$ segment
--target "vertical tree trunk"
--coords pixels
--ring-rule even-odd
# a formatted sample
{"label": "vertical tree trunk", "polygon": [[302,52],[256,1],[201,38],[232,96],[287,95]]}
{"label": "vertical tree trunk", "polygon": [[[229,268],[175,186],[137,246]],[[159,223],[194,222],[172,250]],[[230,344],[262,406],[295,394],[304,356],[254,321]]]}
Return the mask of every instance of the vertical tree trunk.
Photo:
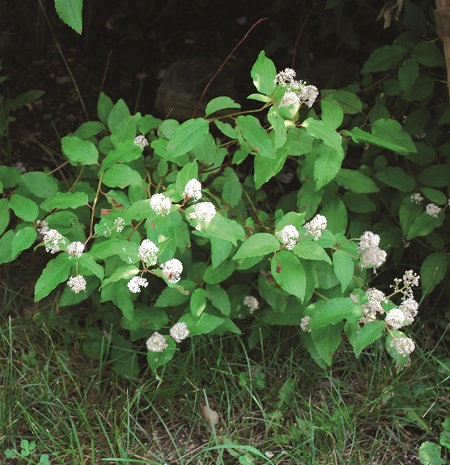
{"label": "vertical tree trunk", "polygon": [[450,98],[450,0],[436,0],[435,20],[436,24],[437,32],[443,41],[444,49],[447,71],[447,81],[449,96]]}

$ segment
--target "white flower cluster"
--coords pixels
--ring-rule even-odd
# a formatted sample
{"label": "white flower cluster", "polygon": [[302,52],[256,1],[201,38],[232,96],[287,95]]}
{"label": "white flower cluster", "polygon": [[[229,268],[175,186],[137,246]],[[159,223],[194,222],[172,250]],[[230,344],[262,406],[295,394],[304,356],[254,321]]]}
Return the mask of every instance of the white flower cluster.
{"label": "white flower cluster", "polygon": [[210,202],[200,202],[194,206],[194,212],[191,213],[190,216],[192,219],[203,220],[209,223],[213,219],[216,214],[216,209],[214,205]]}
{"label": "white flower cluster", "polygon": [[87,284],[85,279],[82,275],[78,275],[74,277],[70,277],[68,281],[67,280],[67,284],[72,292],[77,293],[81,292],[86,290],[86,284]]}
{"label": "white flower cluster", "polygon": [[43,240],[45,247],[46,251],[51,253],[53,254],[60,251],[61,244],[63,244],[63,237],[57,230],[53,229],[48,229],[44,234]]}
{"label": "white flower cluster", "polygon": [[360,243],[358,247],[360,258],[361,264],[361,268],[373,267],[374,272],[385,262],[386,258],[386,252],[379,248],[380,239],[379,235],[373,233],[367,230],[360,238]]}
{"label": "white flower cluster", "polygon": [[423,200],[423,196],[419,193],[413,193],[415,194],[411,194],[410,198],[412,203],[420,204]]}
{"label": "white flower cluster", "polygon": [[152,241],[148,239],[144,239],[139,247],[138,253],[140,259],[147,267],[155,265],[157,262],[157,255],[159,252],[159,248]]}
{"label": "white flower cluster", "polygon": [[410,338],[406,337],[394,337],[391,342],[391,347],[394,347],[398,354],[405,356],[406,356],[412,353],[415,349],[415,345],[414,341]]}
{"label": "white flower cluster", "polygon": [[257,299],[253,296],[246,296],[243,301],[244,305],[247,306],[248,310],[251,314],[255,312],[259,307],[259,303]]}
{"label": "white flower cluster", "polygon": [[440,214],[441,208],[436,205],[432,203],[426,205],[426,213],[431,216],[435,218],[439,218],[438,217],[439,212]]}
{"label": "white flower cluster", "polygon": [[[169,346],[166,340],[166,337],[158,332],[154,332],[152,336],[146,341],[146,346],[149,352],[160,353],[164,351]],[[177,322],[170,330],[170,335],[178,344],[188,337],[190,333],[186,323],[184,322]]]}
{"label": "white flower cluster", "polygon": [[48,223],[46,220],[37,220],[36,222],[37,230],[40,234],[44,234],[49,230]]}
{"label": "white flower cluster", "polygon": [[67,251],[70,256],[70,260],[72,257],[80,258],[82,254],[84,251],[85,247],[83,243],[79,241],[74,241],[69,244],[67,248]]}
{"label": "white flower cluster", "polygon": [[122,232],[124,228],[125,224],[125,222],[123,218],[119,217],[114,220],[113,229],[114,230],[115,230],[118,232]]}
{"label": "white flower cluster", "polygon": [[150,207],[157,215],[161,216],[165,216],[170,213],[171,206],[171,202],[170,198],[161,193],[153,195],[150,200]]}
{"label": "white flower cluster", "polygon": [[151,352],[159,353],[164,351],[168,346],[168,345],[164,336],[158,332],[154,332],[153,334],[146,342],[147,349]]}
{"label": "white flower cluster", "polygon": [[299,233],[295,226],[291,225],[287,225],[285,226],[284,226],[280,233],[280,237],[283,244],[286,248],[288,250],[292,250],[295,246],[299,238]]}
{"label": "white flower cluster", "polygon": [[197,179],[192,179],[187,182],[183,194],[186,200],[191,200],[195,202],[199,200],[202,196],[202,191],[201,193],[202,185]]}
{"label": "white flower cluster", "polygon": [[147,288],[148,284],[148,280],[139,276],[134,276],[128,283],[127,285],[131,293],[140,293],[141,291],[141,287]]}
{"label": "white flower cluster", "polygon": [[275,83],[287,88],[280,102],[280,107],[290,107],[300,105],[304,103],[310,108],[312,107],[319,93],[317,88],[312,85],[308,85],[304,82],[295,80],[296,73],[293,69],[287,68],[286,69],[278,73],[275,78]]}
{"label": "white flower cluster", "polygon": [[384,314],[385,312],[381,304],[387,302],[387,298],[383,292],[375,288],[370,288],[366,290],[367,303],[361,306],[364,312],[364,317],[359,320],[360,323],[367,323],[376,319],[376,314]]}
{"label": "white flower cluster", "polygon": [[135,137],[134,141],[134,145],[135,145],[143,149],[149,145],[148,141],[147,140],[144,135],[139,135]]}
{"label": "white flower cluster", "polygon": [[326,229],[327,225],[327,220],[325,216],[318,214],[313,218],[313,219],[304,225],[304,226],[306,230],[306,234],[313,237],[314,240],[318,240],[321,235],[323,230]]}
{"label": "white flower cluster", "polygon": [[178,322],[169,331],[172,338],[178,343],[182,342],[185,339],[189,336],[189,330],[186,323],[184,322]]}
{"label": "white flower cluster", "polygon": [[309,327],[309,325],[311,318],[310,316],[306,316],[301,319],[300,327],[303,332],[311,332],[311,330]]}
{"label": "white flower cluster", "polygon": [[162,273],[165,278],[171,283],[177,283],[181,278],[181,274],[183,270],[183,266],[181,261],[177,259],[172,259],[159,266],[162,268]]}

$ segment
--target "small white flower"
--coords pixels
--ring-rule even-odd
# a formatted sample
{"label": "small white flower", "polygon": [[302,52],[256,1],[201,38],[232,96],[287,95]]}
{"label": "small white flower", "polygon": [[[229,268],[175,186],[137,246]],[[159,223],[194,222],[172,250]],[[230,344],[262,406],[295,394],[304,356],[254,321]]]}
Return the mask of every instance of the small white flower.
{"label": "small white flower", "polygon": [[205,222],[209,222],[213,219],[216,214],[216,209],[214,205],[210,202],[202,202],[194,205],[194,212],[190,214],[191,218],[199,220],[204,220]]}
{"label": "small white flower", "polygon": [[302,331],[307,332],[311,332],[311,330],[308,326],[310,322],[311,318],[310,316],[306,316],[301,319],[300,327]]}
{"label": "small white flower", "polygon": [[255,312],[259,307],[259,303],[257,299],[253,296],[246,296],[243,301],[244,305],[247,306],[248,310],[251,314]]}
{"label": "small white flower", "polygon": [[435,218],[437,218],[441,210],[441,208],[436,205],[432,203],[431,203],[426,206],[426,213],[431,216]]}
{"label": "small white flower", "polygon": [[296,106],[300,104],[300,99],[297,93],[293,91],[288,91],[286,92],[285,92],[279,104],[280,107],[285,108],[293,106]]}
{"label": "small white flower", "polygon": [[387,256],[386,252],[378,247],[380,242],[380,238],[377,234],[367,231],[360,237],[360,243],[358,247],[359,254],[362,268],[368,267],[372,267],[374,269],[374,273],[385,261]]}
{"label": "small white flower", "polygon": [[366,296],[368,300],[368,304],[362,305],[362,307],[365,316],[358,321],[364,324],[369,322],[375,320],[377,313],[384,314],[385,312],[381,304],[387,301],[385,294],[381,291],[375,288],[369,288],[366,292]]}
{"label": "small white flower", "polygon": [[155,352],[159,353],[164,351],[168,346],[168,345],[164,336],[157,332],[154,332],[152,336],[146,341],[147,350],[151,352]]}
{"label": "small white flower", "polygon": [[67,251],[71,258],[73,257],[80,258],[82,254],[84,251],[85,247],[83,243],[79,241],[75,241],[70,243],[67,248]]}
{"label": "small white flower", "polygon": [[406,287],[410,288],[419,285],[420,276],[417,274],[412,270],[409,270],[404,273],[403,278],[403,282]]}
{"label": "small white flower", "polygon": [[183,193],[184,197],[188,200],[198,201],[202,196],[202,191],[201,193],[202,186],[200,182],[196,179],[192,179],[188,181],[186,185]]}
{"label": "small white flower", "polygon": [[184,322],[177,322],[170,330],[170,334],[173,339],[178,343],[179,343],[185,339],[189,336],[189,330],[186,323]]}
{"label": "small white flower", "polygon": [[390,310],[388,314],[386,316],[385,321],[389,326],[391,328],[395,330],[397,330],[404,326],[405,319],[405,315],[404,314],[400,309],[396,308],[395,308],[391,310]]}
{"label": "small white flower", "polygon": [[410,338],[406,337],[394,337],[391,342],[391,347],[395,348],[398,354],[406,356],[412,353],[415,349],[415,345],[414,341]]}
{"label": "small white flower", "polygon": [[135,137],[134,141],[134,145],[135,145],[143,149],[150,144],[148,142],[144,135],[139,135]]}
{"label": "small white flower", "polygon": [[44,234],[49,230],[48,223],[46,220],[37,220],[36,223],[37,227],[37,231],[41,234]]}
{"label": "small white flower", "polygon": [[177,283],[181,278],[181,274],[183,270],[183,266],[181,261],[177,259],[171,259],[161,265],[162,271],[163,276],[171,283]]}
{"label": "small white flower", "polygon": [[51,230],[47,230],[44,234],[43,240],[45,247],[46,251],[51,253],[53,254],[59,251],[60,251],[60,247],[63,242],[63,237],[58,231],[54,229],[49,229]]}
{"label": "small white flower", "polygon": [[420,204],[423,200],[423,196],[419,193],[413,193],[415,194],[411,194],[410,198],[413,203]]}
{"label": "small white flower", "polygon": [[310,236],[313,236],[314,240],[318,240],[321,235],[322,235],[322,231],[327,228],[327,220],[325,216],[318,214],[312,219],[312,220],[304,225],[304,226],[306,230],[306,234]]}
{"label": "small white flower", "polygon": [[276,76],[274,81],[276,84],[283,85],[294,85],[295,81],[296,71],[290,68],[283,69],[285,70],[279,72]]}
{"label": "small white flower", "polygon": [[171,206],[171,202],[170,198],[161,193],[155,194],[151,197],[150,202],[150,207],[156,214],[160,216],[164,216],[170,213]]}
{"label": "small white flower", "polygon": [[125,223],[124,219],[120,217],[119,217],[114,220],[113,230],[114,229],[118,232],[122,232],[123,228],[124,230]]}
{"label": "small white flower", "polygon": [[135,276],[129,281],[127,285],[131,293],[140,293],[141,291],[141,287],[147,288],[148,284],[148,280],[139,276]]}
{"label": "small white flower", "polygon": [[299,233],[295,226],[291,225],[287,225],[285,226],[284,226],[280,233],[280,237],[282,242],[285,246],[287,250],[292,250],[296,244],[299,237]]}
{"label": "small white flower", "polygon": [[144,239],[139,247],[139,257],[141,260],[147,267],[155,265],[157,262],[157,254],[159,253],[159,249],[150,239]]}
{"label": "small white flower", "polygon": [[86,290],[86,282],[85,278],[81,275],[78,275],[74,277],[70,277],[67,283],[72,292],[77,293],[81,292]]}
{"label": "small white flower", "polygon": [[318,94],[319,94],[318,90],[315,86],[311,85],[308,85],[303,87],[300,91],[299,95],[299,99],[303,102],[309,107],[307,108],[311,108],[317,98]]}

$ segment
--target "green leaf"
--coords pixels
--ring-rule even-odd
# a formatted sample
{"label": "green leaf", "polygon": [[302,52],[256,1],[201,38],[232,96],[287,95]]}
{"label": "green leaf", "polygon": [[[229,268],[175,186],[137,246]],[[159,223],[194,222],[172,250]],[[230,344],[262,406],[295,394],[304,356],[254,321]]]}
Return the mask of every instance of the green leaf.
{"label": "green leaf", "polygon": [[356,194],[352,192],[346,191],[342,197],[345,205],[348,210],[355,213],[368,213],[376,211],[376,205],[368,195],[364,194]]}
{"label": "green leaf", "polygon": [[140,186],[143,182],[141,175],[136,171],[126,165],[120,164],[116,164],[109,168],[105,171],[102,180],[103,184],[107,186],[112,188],[117,187],[124,188],[130,185],[135,185]]}
{"label": "green leaf", "polygon": [[124,329],[142,334],[145,333],[146,335],[151,331],[159,330],[159,329],[168,324],[168,318],[164,310],[145,305],[140,307],[135,307],[133,314],[132,319],[128,319],[124,317],[121,320],[121,327]]}
{"label": "green leaf", "polygon": [[416,61],[425,66],[430,67],[440,67],[445,65],[445,61],[444,57],[441,52],[437,46],[430,42],[420,42],[412,49],[412,56]]}
{"label": "green leaf", "polygon": [[231,311],[231,307],[230,300],[227,293],[220,285],[216,284],[207,284],[206,287],[207,298],[215,308],[216,308],[225,316],[230,316]]}
{"label": "green leaf", "polygon": [[237,135],[235,130],[229,123],[225,123],[219,120],[215,120],[214,123],[217,127],[223,134],[231,139],[237,139]]}
{"label": "green leaf", "polygon": [[327,301],[324,305],[319,307],[313,314],[310,321],[309,326],[312,330],[326,326],[335,324],[345,319],[352,322],[357,321],[365,315],[361,307],[353,302],[350,298],[335,298]]}
{"label": "green leaf", "polygon": [[1,199],[0,200],[0,236],[4,232],[8,225],[10,220],[9,203],[7,199],[3,198]]}
{"label": "green leaf", "polygon": [[315,241],[310,241],[304,240],[297,243],[295,247],[293,248],[293,252],[300,258],[308,260],[314,260],[325,261],[331,265],[331,260],[329,256],[324,249]]}
{"label": "green leaf", "polygon": [[81,124],[77,130],[75,131],[74,136],[83,139],[87,139],[100,133],[106,130],[106,126],[97,121],[88,121]]}
{"label": "green leaf", "polygon": [[80,258],[76,259],[80,265],[88,270],[96,276],[102,281],[104,277],[104,270],[102,266],[96,263],[94,259],[87,253],[83,253]]}
{"label": "green leaf", "polygon": [[405,95],[408,96],[411,94],[414,85],[419,75],[419,67],[416,60],[409,58],[402,62],[398,72],[398,79],[401,87]]}
{"label": "green leaf", "polygon": [[333,129],[337,129],[341,125],[343,121],[344,112],[339,102],[334,99],[334,91],[324,90],[321,91],[322,97],[320,101],[321,109],[322,112],[321,117],[322,121],[328,126]]}
{"label": "green leaf", "polygon": [[50,211],[57,208],[62,209],[70,208],[75,209],[82,206],[86,206],[88,203],[88,195],[82,192],[74,192],[76,193],[68,192],[64,193],[58,192],[55,195],[47,199],[42,203],[40,207],[45,211]]}
{"label": "green leaf", "polygon": [[98,160],[98,152],[96,147],[91,141],[85,140],[73,135],[63,137],[61,142],[62,146],[62,150],[69,160],[72,165],[82,164],[80,165],[90,165],[97,164]]}
{"label": "green leaf", "polygon": [[112,338],[111,351],[110,355],[113,369],[120,376],[129,380],[137,379],[139,372],[139,366],[137,358],[137,353],[133,344],[130,340],[126,339],[120,334],[114,333]]}
{"label": "green leaf", "polygon": [[22,175],[22,180],[24,184],[31,193],[36,196],[40,198],[48,198],[54,196],[58,191],[58,183],[56,179],[42,172],[35,171],[31,171]]}
{"label": "green leaf", "polygon": [[184,197],[184,190],[188,182],[192,179],[198,179],[198,170],[197,161],[192,161],[194,162],[187,163],[179,172],[176,179],[176,189],[178,193],[181,197]]}
{"label": "green leaf", "polygon": [[241,260],[248,257],[261,257],[279,250],[280,246],[279,242],[273,234],[265,233],[258,233],[251,236],[246,240],[242,244],[238,250],[233,257],[233,260]]}
{"label": "green leaf", "polygon": [[15,167],[4,166],[0,166],[0,180],[3,184],[3,187],[7,189],[15,187],[19,184],[22,178],[27,175],[27,173],[23,174]]}
{"label": "green leaf", "polygon": [[276,69],[274,63],[268,58],[266,56],[264,51],[261,51],[259,54],[257,59],[252,68],[251,72],[251,76],[254,84],[257,90],[263,94],[270,95],[275,90],[276,84],[275,85]]}
{"label": "green leaf", "polygon": [[129,280],[135,276],[139,273],[139,268],[133,265],[125,265],[116,269],[111,276],[110,276],[103,281],[102,286],[105,286],[110,283],[116,282],[122,280]]}
{"label": "green leaf", "polygon": [[233,207],[236,207],[240,201],[242,197],[242,186],[240,181],[234,170],[229,167],[225,167],[224,174],[225,180],[223,186],[222,196],[223,200]]}
{"label": "green leaf", "polygon": [[35,228],[30,226],[26,226],[18,231],[15,235],[12,241],[12,255],[15,259],[23,250],[30,248],[35,241],[37,237],[37,233]]}
{"label": "green leaf", "polygon": [[391,68],[396,67],[407,53],[407,49],[399,45],[387,45],[376,49],[371,54],[361,70],[361,73],[364,74],[390,70]]}
{"label": "green leaf", "polygon": [[236,129],[240,143],[250,151],[255,153],[259,156],[274,159],[275,157],[275,152],[274,147],[265,129],[261,125],[261,124],[257,118],[251,115],[240,115],[236,120]]}
{"label": "green leaf", "polygon": [[447,198],[445,194],[443,192],[436,189],[425,187],[421,187],[419,190],[428,200],[437,205],[443,205],[447,202]]}
{"label": "green leaf", "polygon": [[174,340],[169,337],[166,341],[169,346],[160,353],[153,352],[147,351],[147,362],[154,373],[157,368],[166,364],[172,359],[176,351],[176,344]]}
{"label": "green leaf", "polygon": [[312,118],[307,118],[303,123],[303,127],[305,127],[308,134],[317,139],[321,140],[328,146],[334,149],[336,153],[336,155],[342,159],[344,157],[344,153],[342,145],[342,139],[341,135],[332,128],[327,125],[324,121],[317,120]]}
{"label": "green leaf", "polygon": [[411,137],[405,130],[401,124],[392,119],[381,119],[376,120],[372,125],[372,135],[358,128],[352,129],[351,134],[353,141],[357,143],[366,142],[370,144],[391,150],[398,154],[405,155],[409,153],[415,153],[417,150]]}
{"label": "green leaf", "polygon": [[393,187],[402,192],[412,192],[415,188],[415,184],[414,180],[411,176],[407,174],[403,168],[399,167],[388,166],[375,174],[375,177],[381,181],[389,186]]}
{"label": "green leaf", "polygon": [[104,124],[108,124],[108,117],[114,105],[113,101],[105,94],[101,92],[98,99],[97,106],[97,114],[99,118],[100,121]]}
{"label": "green leaf", "polygon": [[349,114],[351,115],[360,113],[362,110],[362,103],[359,97],[354,93],[349,91],[343,90],[337,90],[332,93],[333,98],[340,104],[345,114]]}
{"label": "green leaf", "polygon": [[207,268],[204,274],[203,279],[207,284],[217,284],[225,281],[228,277],[232,275],[236,268],[235,263],[231,260],[225,260],[220,267],[214,268],[211,265]]}
{"label": "green leaf", "polygon": [[367,323],[361,328],[357,331],[354,337],[350,339],[355,355],[358,359],[362,351],[362,350],[380,338],[383,334],[387,324],[383,321],[372,321]]}
{"label": "green leaf", "polygon": [[359,171],[347,169],[340,169],[340,170],[334,179],[337,184],[355,193],[372,193],[380,191],[376,185],[370,178]]}
{"label": "green leaf", "polygon": [[12,110],[31,103],[38,99],[43,95],[44,95],[44,91],[40,90],[30,90],[20,94],[9,100],[3,101],[4,108],[5,114],[6,114]]}
{"label": "green leaf", "polygon": [[35,285],[35,294],[34,301],[37,302],[41,300],[45,297],[61,283],[67,280],[73,263],[70,259],[69,253],[61,253],[55,258],[49,261],[40,276]]}
{"label": "green leaf", "polygon": [[419,181],[424,185],[430,187],[443,188],[449,186],[450,172],[450,164],[442,164],[440,165],[432,165],[428,166],[421,171],[418,177]]}
{"label": "green leaf", "polygon": [[342,338],[341,334],[342,332],[343,325],[342,323],[314,329],[311,334],[312,340],[317,351],[326,364],[330,366],[332,362],[332,356],[339,346],[341,342]]}
{"label": "green leaf", "polygon": [[79,34],[83,33],[82,32],[82,12],[83,0],[55,0],[55,8],[60,18],[63,22],[69,26]]}
{"label": "green leaf", "polygon": [[129,241],[112,238],[99,243],[95,243],[90,250],[90,255],[95,259],[103,260],[114,255],[118,255],[122,260],[128,263],[135,263],[139,262],[138,249],[138,245]]}
{"label": "green leaf", "polygon": [[184,314],[179,320],[179,322],[185,322],[188,327],[190,332],[190,336],[194,336],[204,334],[208,334],[216,329],[225,322],[225,317],[220,317],[203,312],[199,318],[194,317],[192,314]]}
{"label": "green leaf", "polygon": [[335,234],[340,233],[344,234],[347,228],[347,212],[344,203],[338,195],[333,195],[325,201],[322,209],[321,214],[327,218],[327,229]]}
{"label": "green leaf", "polygon": [[430,254],[426,257],[421,266],[420,271],[421,283],[424,295],[431,293],[436,286],[443,280],[446,274],[448,265],[446,254],[439,252]]}
{"label": "green leaf", "polygon": [[445,460],[441,458],[441,448],[438,444],[428,441],[424,441],[421,445],[419,449],[419,459],[422,465],[445,465]]}
{"label": "green leaf", "polygon": [[201,288],[197,288],[192,292],[190,300],[190,308],[191,314],[195,317],[200,317],[206,307],[206,298],[207,294],[205,290]]}
{"label": "green leaf", "polygon": [[204,118],[197,118],[188,120],[176,128],[173,134],[170,138],[167,147],[167,160],[172,160],[189,152],[205,138],[209,132],[209,124]]}
{"label": "green leaf", "polygon": [[36,203],[26,197],[16,194],[12,194],[9,203],[10,207],[14,212],[16,216],[26,221],[34,221],[37,217],[39,213],[39,209]]}
{"label": "green leaf", "polygon": [[273,277],[283,290],[297,297],[301,300],[303,300],[305,296],[306,284],[306,277],[304,269],[297,257],[290,252],[286,251],[281,251],[274,256],[271,261],[271,272]]}
{"label": "green leaf", "polygon": [[[115,147],[122,143],[126,141],[134,143],[134,140],[136,135],[138,122],[141,117],[139,113],[137,114],[126,117],[118,123],[114,131],[111,135],[110,140]],[[138,146],[140,154],[143,149]]]}
{"label": "green leaf", "polygon": [[[190,299],[190,294],[180,292],[177,288],[171,287],[165,287],[162,291],[155,303],[155,307],[174,307],[182,304],[186,302]],[[192,290],[195,288],[195,284],[191,281],[183,280],[179,282],[183,287]]]}
{"label": "green leaf", "polygon": [[355,265],[353,258],[345,251],[341,250],[337,250],[332,254],[333,260],[333,268],[337,278],[341,284],[341,289],[343,293],[352,280],[354,271]]}
{"label": "green leaf", "polygon": [[130,112],[124,100],[120,98],[114,105],[109,112],[107,120],[107,123],[111,133],[114,133],[121,122],[130,116]]}
{"label": "green leaf", "polygon": [[259,156],[255,156],[254,167],[254,176],[255,186],[257,190],[270,179],[280,172],[284,165],[288,155],[287,146],[285,146],[275,151],[275,159],[270,159],[265,157]]}
{"label": "green leaf", "polygon": [[236,245],[238,240],[242,241],[245,237],[245,233],[244,230],[237,221],[223,217],[218,211],[210,222],[200,221],[193,219],[189,219],[190,223],[194,225],[196,229],[203,232],[208,236],[226,240]]}
{"label": "green leaf", "polygon": [[205,111],[205,116],[209,116],[211,114],[224,109],[241,108],[241,105],[229,97],[221,96],[222,97],[217,97],[211,100],[207,105]]}
{"label": "green leaf", "polygon": [[210,237],[211,249],[211,254],[212,268],[216,268],[227,259],[231,251],[233,246],[232,246],[231,242],[218,238]]}
{"label": "green leaf", "polygon": [[317,154],[314,166],[314,178],[316,182],[316,191],[320,189],[334,179],[341,167],[343,159],[335,149],[322,143],[317,148]]}
{"label": "green leaf", "polygon": [[118,162],[122,163],[126,163],[137,159],[142,157],[142,149],[135,145],[133,141],[128,140],[120,143],[110,152],[108,154],[102,162],[100,172],[102,172],[113,165]]}
{"label": "green leaf", "polygon": [[423,211],[420,215],[416,216],[406,236],[407,241],[414,238],[426,236],[435,229],[443,224],[445,216],[441,211],[438,215],[438,218],[435,218]]}
{"label": "green leaf", "polygon": [[268,120],[271,125],[274,132],[274,148],[277,149],[281,148],[285,144],[287,137],[287,130],[284,118],[279,114],[280,109],[276,106],[272,106],[269,110],[267,116]]}
{"label": "green leaf", "polygon": [[123,217],[126,222],[132,220],[140,220],[146,218],[153,217],[154,213],[150,206],[150,203],[148,199],[143,199],[145,200],[140,200],[133,203],[128,210],[123,213]]}

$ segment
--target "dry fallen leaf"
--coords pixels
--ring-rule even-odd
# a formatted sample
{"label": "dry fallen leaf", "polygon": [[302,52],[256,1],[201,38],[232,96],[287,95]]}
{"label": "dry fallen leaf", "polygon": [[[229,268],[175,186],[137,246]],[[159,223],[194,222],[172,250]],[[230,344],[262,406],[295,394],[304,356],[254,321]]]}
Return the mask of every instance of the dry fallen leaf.
{"label": "dry fallen leaf", "polygon": [[213,426],[217,425],[218,421],[219,421],[219,417],[218,413],[214,410],[213,410],[208,406],[204,404],[200,403],[200,411],[202,416],[209,425]]}

